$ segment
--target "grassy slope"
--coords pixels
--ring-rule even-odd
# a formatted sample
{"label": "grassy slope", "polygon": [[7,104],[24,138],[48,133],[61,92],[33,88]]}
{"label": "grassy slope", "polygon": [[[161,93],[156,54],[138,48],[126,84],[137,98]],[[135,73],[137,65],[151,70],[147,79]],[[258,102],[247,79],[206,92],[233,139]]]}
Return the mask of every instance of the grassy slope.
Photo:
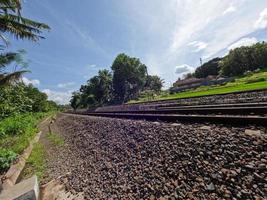
{"label": "grassy slope", "polygon": [[9,165],[12,160],[13,159],[8,159],[6,152],[17,155],[22,153],[25,148],[28,147],[29,143],[34,137],[38,131],[37,128],[37,124],[43,119],[48,116],[54,114],[52,113],[30,113],[28,114],[18,115],[10,117],[7,118],[1,121],[0,122],[0,172],[8,167],[7,163],[8,161]]}
{"label": "grassy slope", "polygon": [[[259,72],[251,74],[241,77],[237,78],[234,82],[230,82],[225,85],[217,86],[219,85],[209,86],[203,86],[196,89],[182,92],[174,94],[164,95],[158,96],[153,100],[164,100],[191,97],[203,96],[217,94],[222,94],[241,91],[246,91],[258,89],[267,89],[267,71],[262,71],[264,72]],[[146,99],[141,99],[137,101],[132,101],[128,103],[144,102],[148,100]]]}

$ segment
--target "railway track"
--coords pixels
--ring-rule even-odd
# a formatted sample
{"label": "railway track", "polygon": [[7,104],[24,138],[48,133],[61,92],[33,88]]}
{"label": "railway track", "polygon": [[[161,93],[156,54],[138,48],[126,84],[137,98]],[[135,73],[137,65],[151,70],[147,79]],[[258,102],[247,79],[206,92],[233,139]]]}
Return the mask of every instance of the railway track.
{"label": "railway track", "polygon": [[80,112],[76,112],[76,114],[80,114],[93,116],[106,117],[120,118],[133,119],[141,119],[153,121],[158,121],[174,122],[178,121],[197,122],[206,122],[228,124],[243,124],[241,125],[254,124],[263,126],[267,126],[267,102],[261,102],[257,103],[248,103],[226,104],[208,105],[186,106],[165,106],[163,107],[159,106],[152,110],[144,110],[122,111],[100,111],[90,112],[86,111]]}
{"label": "railway track", "polygon": [[242,116],[220,115],[189,115],[167,114],[147,114],[125,113],[79,113],[79,114],[91,116],[108,117],[116,118],[133,119],[142,119],[152,121],[157,121],[157,120],[169,122],[185,121],[188,122],[209,122],[214,123],[233,124],[237,124],[244,125],[253,124],[262,126],[266,126],[267,124],[267,117],[253,116]]}

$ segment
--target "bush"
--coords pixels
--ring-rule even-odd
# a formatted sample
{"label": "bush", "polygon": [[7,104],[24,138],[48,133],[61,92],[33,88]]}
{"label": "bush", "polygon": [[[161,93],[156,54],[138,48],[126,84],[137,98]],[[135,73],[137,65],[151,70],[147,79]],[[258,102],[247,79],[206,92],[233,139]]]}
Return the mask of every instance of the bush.
{"label": "bush", "polygon": [[17,154],[12,151],[0,148],[0,172],[4,171],[4,170],[8,169],[8,168],[12,162],[12,161],[16,159]]}
{"label": "bush", "polygon": [[36,119],[31,115],[27,114],[29,115],[23,114],[25,115],[19,115],[11,117],[5,119],[0,122],[0,136],[13,135],[17,135],[21,134],[25,132],[30,132],[35,131],[33,128],[32,124],[35,123]]}
{"label": "bush", "polygon": [[261,77],[263,78],[258,78],[247,80],[246,83],[247,84],[259,82],[261,82],[265,81],[265,78]]}
{"label": "bush", "polygon": [[30,113],[26,114],[9,117],[1,121],[0,122],[0,146],[3,148],[9,149],[16,153],[20,154],[28,145],[30,140],[32,139],[37,132],[37,125],[40,119],[49,114],[47,113],[33,113],[35,114]]}

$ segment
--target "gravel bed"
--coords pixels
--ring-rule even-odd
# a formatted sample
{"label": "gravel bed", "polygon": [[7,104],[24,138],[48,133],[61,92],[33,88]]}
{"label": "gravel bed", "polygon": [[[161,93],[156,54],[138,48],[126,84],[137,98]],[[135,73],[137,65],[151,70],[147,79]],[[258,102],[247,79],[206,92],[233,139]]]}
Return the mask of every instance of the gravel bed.
{"label": "gravel bed", "polygon": [[[66,154],[66,162],[70,158],[75,165],[67,176],[67,188],[72,191],[83,192],[87,199],[169,199],[173,200],[180,199],[267,199],[267,145],[266,128],[260,127],[228,127],[217,125],[165,123],[81,116],[61,114],[56,121],[60,134],[64,136],[70,150],[74,156],[68,157]],[[258,131],[245,131],[245,129],[257,129]]]}

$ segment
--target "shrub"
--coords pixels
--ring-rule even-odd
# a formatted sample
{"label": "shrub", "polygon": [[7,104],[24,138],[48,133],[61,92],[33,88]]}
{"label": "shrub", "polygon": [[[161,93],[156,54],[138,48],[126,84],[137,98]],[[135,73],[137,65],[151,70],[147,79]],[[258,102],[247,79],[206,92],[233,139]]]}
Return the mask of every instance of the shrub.
{"label": "shrub", "polygon": [[32,125],[36,120],[32,115],[16,115],[18,116],[13,116],[5,119],[0,122],[0,136],[13,135],[17,135],[21,134],[25,132],[30,132],[34,131]]}
{"label": "shrub", "polygon": [[0,148],[0,172],[4,171],[5,170],[9,167],[12,162],[12,161],[16,159],[17,154],[10,150],[8,150]]}
{"label": "shrub", "polygon": [[263,78],[258,78],[247,80],[246,83],[247,84],[259,82],[261,82],[265,81],[265,78],[261,77]]}

